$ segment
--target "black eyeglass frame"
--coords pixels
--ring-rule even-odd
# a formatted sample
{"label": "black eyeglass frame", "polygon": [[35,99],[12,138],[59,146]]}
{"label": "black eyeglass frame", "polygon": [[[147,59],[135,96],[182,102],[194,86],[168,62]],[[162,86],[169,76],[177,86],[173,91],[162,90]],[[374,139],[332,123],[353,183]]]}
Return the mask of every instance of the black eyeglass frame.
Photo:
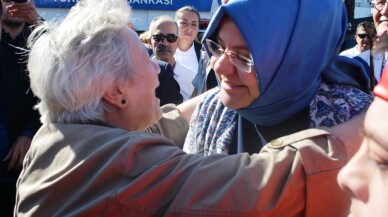
{"label": "black eyeglass frame", "polygon": [[170,33],[172,34],[168,34],[166,35],[159,33],[161,34],[155,34],[150,37],[157,42],[162,42],[166,37],[166,40],[170,43],[175,43],[177,41],[178,37],[177,35]]}

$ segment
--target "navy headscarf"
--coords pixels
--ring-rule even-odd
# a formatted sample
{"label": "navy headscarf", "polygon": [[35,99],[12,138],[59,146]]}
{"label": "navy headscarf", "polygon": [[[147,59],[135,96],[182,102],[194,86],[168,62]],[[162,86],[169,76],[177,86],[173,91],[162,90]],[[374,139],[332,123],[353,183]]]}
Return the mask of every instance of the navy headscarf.
{"label": "navy headscarf", "polygon": [[343,0],[232,0],[221,6],[212,19],[203,39],[214,37],[224,16],[228,16],[235,24],[240,31],[252,56],[261,94],[249,107],[237,110],[238,114],[253,123],[265,126],[276,124],[289,118],[310,104],[315,96],[323,79],[329,83],[352,85],[367,91],[369,79],[362,65],[355,60],[336,55],[344,39],[347,27],[347,17]]}

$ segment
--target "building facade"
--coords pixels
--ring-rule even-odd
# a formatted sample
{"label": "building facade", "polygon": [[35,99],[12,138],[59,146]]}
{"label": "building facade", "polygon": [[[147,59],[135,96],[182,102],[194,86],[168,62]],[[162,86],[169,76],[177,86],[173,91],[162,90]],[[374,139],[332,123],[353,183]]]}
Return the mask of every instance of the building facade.
{"label": "building facade", "polygon": [[[140,32],[147,30],[150,23],[153,18],[162,15],[169,15],[173,17],[175,16],[175,11],[182,7],[187,5],[195,7],[200,13],[202,19],[210,19],[215,11],[218,7],[220,3],[220,0],[127,0],[133,10],[132,16],[132,20],[128,21],[133,23],[135,30]],[[68,12],[71,7],[76,4],[77,0],[34,0],[36,6],[39,12],[44,19],[49,20],[61,20]]]}

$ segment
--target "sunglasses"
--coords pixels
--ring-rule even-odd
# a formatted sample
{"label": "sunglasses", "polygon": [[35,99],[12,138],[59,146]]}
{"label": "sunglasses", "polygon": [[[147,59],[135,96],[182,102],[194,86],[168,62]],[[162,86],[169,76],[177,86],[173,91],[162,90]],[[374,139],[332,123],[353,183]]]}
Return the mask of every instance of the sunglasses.
{"label": "sunglasses", "polygon": [[[366,37],[368,37],[369,39],[368,34],[357,34],[357,35],[359,38],[364,39]],[[375,36],[375,34],[371,34],[371,37],[374,38]]]}
{"label": "sunglasses", "polygon": [[154,34],[156,35],[152,35],[151,38],[157,42],[161,42],[166,38],[169,43],[173,43],[177,41],[178,37],[177,35],[173,34],[169,34],[165,35],[161,34]]}

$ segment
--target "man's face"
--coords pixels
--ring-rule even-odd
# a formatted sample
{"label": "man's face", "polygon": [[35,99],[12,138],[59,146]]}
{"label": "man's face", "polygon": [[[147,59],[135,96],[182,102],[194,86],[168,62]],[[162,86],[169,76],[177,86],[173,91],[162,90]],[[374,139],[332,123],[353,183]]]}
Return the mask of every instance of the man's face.
{"label": "man's face", "polygon": [[[371,41],[371,40],[368,35],[364,28],[360,27],[361,28],[357,28],[357,32],[355,36],[355,38],[357,42],[357,49],[361,52],[363,52],[370,49]],[[370,32],[373,37],[374,34],[374,30],[369,30],[372,32]]]}
{"label": "man's face", "polygon": [[[175,63],[174,55],[177,48],[177,41],[176,39],[178,31],[175,23],[170,20],[165,19],[161,19],[155,23],[150,31],[151,36],[149,40],[149,44],[153,51],[155,55],[156,59],[164,61],[170,63],[170,64]],[[158,37],[163,39],[158,41]],[[170,40],[174,38],[175,36],[175,41]],[[168,37],[173,35],[174,37]]]}
{"label": "man's face", "polygon": [[25,22],[23,19],[15,17],[11,17],[8,12],[7,10],[7,6],[13,5],[14,3],[13,1],[7,0],[1,0],[2,2],[2,22],[4,26],[17,27],[22,26]]}
{"label": "man's face", "polygon": [[377,35],[381,36],[387,34],[388,32],[388,8],[386,3],[385,5],[386,0],[376,0],[373,2],[377,5],[379,3],[383,3],[384,5],[384,6],[380,11],[376,9],[376,7],[373,8],[373,18],[375,25],[375,27],[377,31]]}

